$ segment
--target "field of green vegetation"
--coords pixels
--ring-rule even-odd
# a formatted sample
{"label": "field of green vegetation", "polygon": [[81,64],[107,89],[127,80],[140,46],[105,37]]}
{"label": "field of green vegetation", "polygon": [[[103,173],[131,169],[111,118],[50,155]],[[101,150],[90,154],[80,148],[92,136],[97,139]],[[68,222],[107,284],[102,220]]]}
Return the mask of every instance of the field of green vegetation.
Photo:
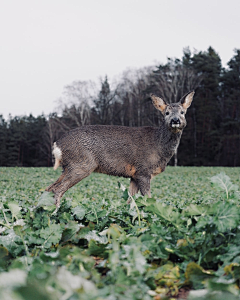
{"label": "field of green vegetation", "polygon": [[61,171],[54,172],[52,168],[2,168],[0,170],[0,299],[8,300],[73,300],[82,299],[91,300],[179,299],[187,295],[186,291],[191,290],[187,299],[209,299],[228,300],[239,299],[240,275],[240,168],[167,167],[166,171],[153,179],[151,188],[152,196],[151,200],[138,195],[128,200],[129,180],[100,174],[93,174],[66,192],[62,200],[60,208],[56,213],[51,194],[44,192],[45,188],[57,179]]}

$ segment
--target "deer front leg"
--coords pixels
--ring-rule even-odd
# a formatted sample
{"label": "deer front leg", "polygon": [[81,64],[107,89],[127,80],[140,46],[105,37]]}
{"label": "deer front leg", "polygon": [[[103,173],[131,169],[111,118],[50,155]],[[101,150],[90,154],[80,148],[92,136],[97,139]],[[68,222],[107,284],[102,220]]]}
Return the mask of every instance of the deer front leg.
{"label": "deer front leg", "polygon": [[140,175],[142,176],[139,176],[135,179],[140,191],[143,196],[147,195],[150,199],[151,197],[150,184],[151,176],[146,175],[148,176]]}
{"label": "deer front leg", "polygon": [[131,178],[129,190],[131,196],[134,196],[139,190],[139,189],[136,182],[133,178]]}
{"label": "deer front leg", "polygon": [[[131,178],[129,190],[130,195],[133,196],[139,191],[139,189],[136,182],[133,178]],[[131,201],[130,197],[127,202],[128,205]]]}

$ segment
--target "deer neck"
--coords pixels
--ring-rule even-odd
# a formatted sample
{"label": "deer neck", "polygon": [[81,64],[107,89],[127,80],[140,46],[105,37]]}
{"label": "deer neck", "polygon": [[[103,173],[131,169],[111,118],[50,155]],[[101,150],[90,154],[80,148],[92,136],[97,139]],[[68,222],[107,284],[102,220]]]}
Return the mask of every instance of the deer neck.
{"label": "deer neck", "polygon": [[165,123],[159,129],[159,138],[158,138],[160,150],[165,154],[171,157],[168,159],[170,159],[177,149],[179,144],[182,133],[182,131],[176,133],[171,131]]}

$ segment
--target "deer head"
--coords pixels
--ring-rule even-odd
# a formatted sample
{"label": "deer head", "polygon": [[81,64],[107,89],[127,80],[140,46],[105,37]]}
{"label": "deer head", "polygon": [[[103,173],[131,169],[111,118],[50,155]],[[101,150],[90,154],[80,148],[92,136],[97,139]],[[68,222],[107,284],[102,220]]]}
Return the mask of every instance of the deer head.
{"label": "deer head", "polygon": [[183,96],[179,102],[175,103],[167,104],[163,99],[152,94],[150,96],[155,107],[157,109],[163,114],[165,123],[170,130],[175,133],[182,131],[186,124],[185,113],[186,115],[187,110],[190,106],[193,99],[194,93],[195,92],[190,92]]}

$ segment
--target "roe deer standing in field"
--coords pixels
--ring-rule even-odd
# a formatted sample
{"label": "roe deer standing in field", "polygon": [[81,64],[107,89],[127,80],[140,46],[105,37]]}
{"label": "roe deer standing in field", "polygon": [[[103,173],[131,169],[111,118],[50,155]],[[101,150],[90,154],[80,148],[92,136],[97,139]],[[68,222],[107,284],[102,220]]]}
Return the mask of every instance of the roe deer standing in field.
{"label": "roe deer standing in field", "polygon": [[150,188],[150,182],[153,177],[164,171],[167,164],[175,152],[179,144],[183,129],[186,125],[185,114],[193,99],[194,92],[190,92],[183,97],[180,101],[176,103],[168,104],[162,99],[152,94],[150,95],[154,106],[163,113],[163,120],[160,128],[150,127],[134,127],[94,125],[83,126],[70,131],[53,144],[53,153],[55,160],[54,170],[61,164],[62,166],[62,174],[55,183],[52,184],[45,190],[54,193],[56,207],[60,207],[60,199],[67,190],[84,178],[95,172],[124,177],[131,178],[129,191],[132,196],[140,190],[141,194],[151,197]]}

